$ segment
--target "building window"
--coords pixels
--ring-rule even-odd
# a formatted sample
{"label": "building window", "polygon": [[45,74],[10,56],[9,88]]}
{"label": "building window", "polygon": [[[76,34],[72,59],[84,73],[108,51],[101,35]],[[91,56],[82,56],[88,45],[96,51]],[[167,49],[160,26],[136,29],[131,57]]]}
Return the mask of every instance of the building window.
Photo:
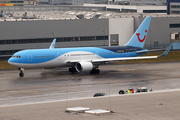
{"label": "building window", "polygon": [[16,3],[18,1],[11,1],[11,3]]}
{"label": "building window", "polygon": [[[35,43],[41,43],[52,42],[53,38],[40,38],[38,39],[24,39],[18,40],[20,39],[12,40],[0,40],[0,45],[5,44],[20,44]],[[86,41],[101,40],[108,40],[108,36],[85,36],[83,37],[68,37],[60,38],[56,38],[57,40],[55,41],[60,42],[64,42],[75,41],[73,42],[78,41]]]}
{"label": "building window", "polygon": [[155,43],[154,41],[154,46],[156,49],[159,45],[157,40]]}
{"label": "building window", "polygon": [[23,3],[23,1],[16,1],[19,3]]}
{"label": "building window", "polygon": [[180,5],[171,5],[171,8],[180,8]]}
{"label": "building window", "polygon": [[168,11],[166,10],[143,10],[143,13],[166,13]]}
{"label": "building window", "polygon": [[8,51],[0,51],[0,55],[12,55],[16,52],[21,51],[19,50],[10,50]]}
{"label": "building window", "polygon": [[172,28],[180,28],[180,24],[169,24],[169,27]]}

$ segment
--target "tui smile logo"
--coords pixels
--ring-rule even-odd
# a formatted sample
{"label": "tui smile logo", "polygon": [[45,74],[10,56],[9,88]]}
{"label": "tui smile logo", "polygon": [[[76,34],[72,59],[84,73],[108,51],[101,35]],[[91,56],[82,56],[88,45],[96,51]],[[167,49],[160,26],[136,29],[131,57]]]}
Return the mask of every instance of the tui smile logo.
{"label": "tui smile logo", "polygon": [[[144,42],[144,41],[146,37],[146,36],[145,34],[143,39],[140,39],[140,33],[136,33],[136,34],[138,38],[139,42]],[[147,33],[147,30],[144,31]]]}

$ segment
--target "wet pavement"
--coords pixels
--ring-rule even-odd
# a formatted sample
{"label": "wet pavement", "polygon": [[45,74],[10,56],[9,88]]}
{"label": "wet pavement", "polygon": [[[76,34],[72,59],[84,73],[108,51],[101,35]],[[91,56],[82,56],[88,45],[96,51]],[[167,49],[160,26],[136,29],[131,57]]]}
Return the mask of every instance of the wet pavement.
{"label": "wet pavement", "polygon": [[30,70],[25,70],[25,75],[22,79],[18,76],[19,72],[14,70],[10,71],[0,71],[0,107],[9,106],[30,104],[43,102],[58,101],[64,101],[72,99],[87,98],[92,98],[95,93],[100,92],[106,93],[109,96],[118,95],[119,90],[127,90],[128,88],[147,87],[149,89],[153,88],[153,91],[165,90],[174,89],[180,89],[180,76],[179,72],[180,68],[180,62],[168,62],[166,63],[159,63],[137,64],[111,65],[100,66],[101,73],[98,75],[89,75],[88,73],[76,74],[70,74],[67,70],[67,68],[55,69],[50,69],[46,70],[42,69]]}

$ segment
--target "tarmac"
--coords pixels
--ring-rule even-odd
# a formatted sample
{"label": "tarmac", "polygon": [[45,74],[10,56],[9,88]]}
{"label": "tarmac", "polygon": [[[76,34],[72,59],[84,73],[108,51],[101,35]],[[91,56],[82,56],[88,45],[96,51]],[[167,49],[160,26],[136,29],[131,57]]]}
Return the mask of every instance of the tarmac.
{"label": "tarmac", "polygon": [[[0,110],[0,119],[3,120],[90,120],[94,119],[99,120],[178,120],[180,117],[179,110],[180,112],[180,90],[175,90],[173,91],[156,92],[148,93],[137,93],[126,95],[122,95],[111,97],[103,97],[86,99],[74,100],[55,102],[44,103],[25,105],[20,105],[8,107],[1,107]],[[91,109],[91,110],[98,109],[110,110],[111,112],[110,114],[96,115],[92,114],[82,113],[65,112],[65,108],[69,107],[87,107]]]}
{"label": "tarmac", "polygon": [[[72,74],[68,73],[66,68],[59,70],[43,70],[39,69],[33,70],[25,70],[25,75],[22,79],[18,75],[18,71],[14,70],[6,71],[0,71],[0,120],[73,120],[90,120],[94,119],[99,120],[142,120],[178,120],[180,117],[179,110],[180,112],[180,76],[179,72],[180,66],[180,62],[168,62],[164,63],[152,63],[136,64],[114,65],[110,65],[100,66],[101,74],[97,75],[79,74]],[[102,109],[112,111],[108,114],[97,115],[92,114],[71,112],[65,112],[65,109],[73,107],[85,107],[90,108],[90,110]],[[120,89],[126,90],[129,88],[144,87],[153,88],[153,92],[128,94],[120,95],[118,93]],[[91,97],[97,92],[104,92],[108,95],[104,97]]]}

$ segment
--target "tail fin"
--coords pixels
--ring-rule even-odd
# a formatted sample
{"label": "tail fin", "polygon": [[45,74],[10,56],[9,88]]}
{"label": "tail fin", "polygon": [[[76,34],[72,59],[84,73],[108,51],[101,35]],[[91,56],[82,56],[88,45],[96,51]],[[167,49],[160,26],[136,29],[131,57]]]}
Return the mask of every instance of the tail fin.
{"label": "tail fin", "polygon": [[56,39],[54,39],[49,48],[50,49],[54,49],[56,41]]}
{"label": "tail fin", "polygon": [[146,17],[139,27],[129,41],[125,46],[130,46],[143,48],[144,46],[145,40],[146,40],[149,27],[151,21],[151,17]]}

